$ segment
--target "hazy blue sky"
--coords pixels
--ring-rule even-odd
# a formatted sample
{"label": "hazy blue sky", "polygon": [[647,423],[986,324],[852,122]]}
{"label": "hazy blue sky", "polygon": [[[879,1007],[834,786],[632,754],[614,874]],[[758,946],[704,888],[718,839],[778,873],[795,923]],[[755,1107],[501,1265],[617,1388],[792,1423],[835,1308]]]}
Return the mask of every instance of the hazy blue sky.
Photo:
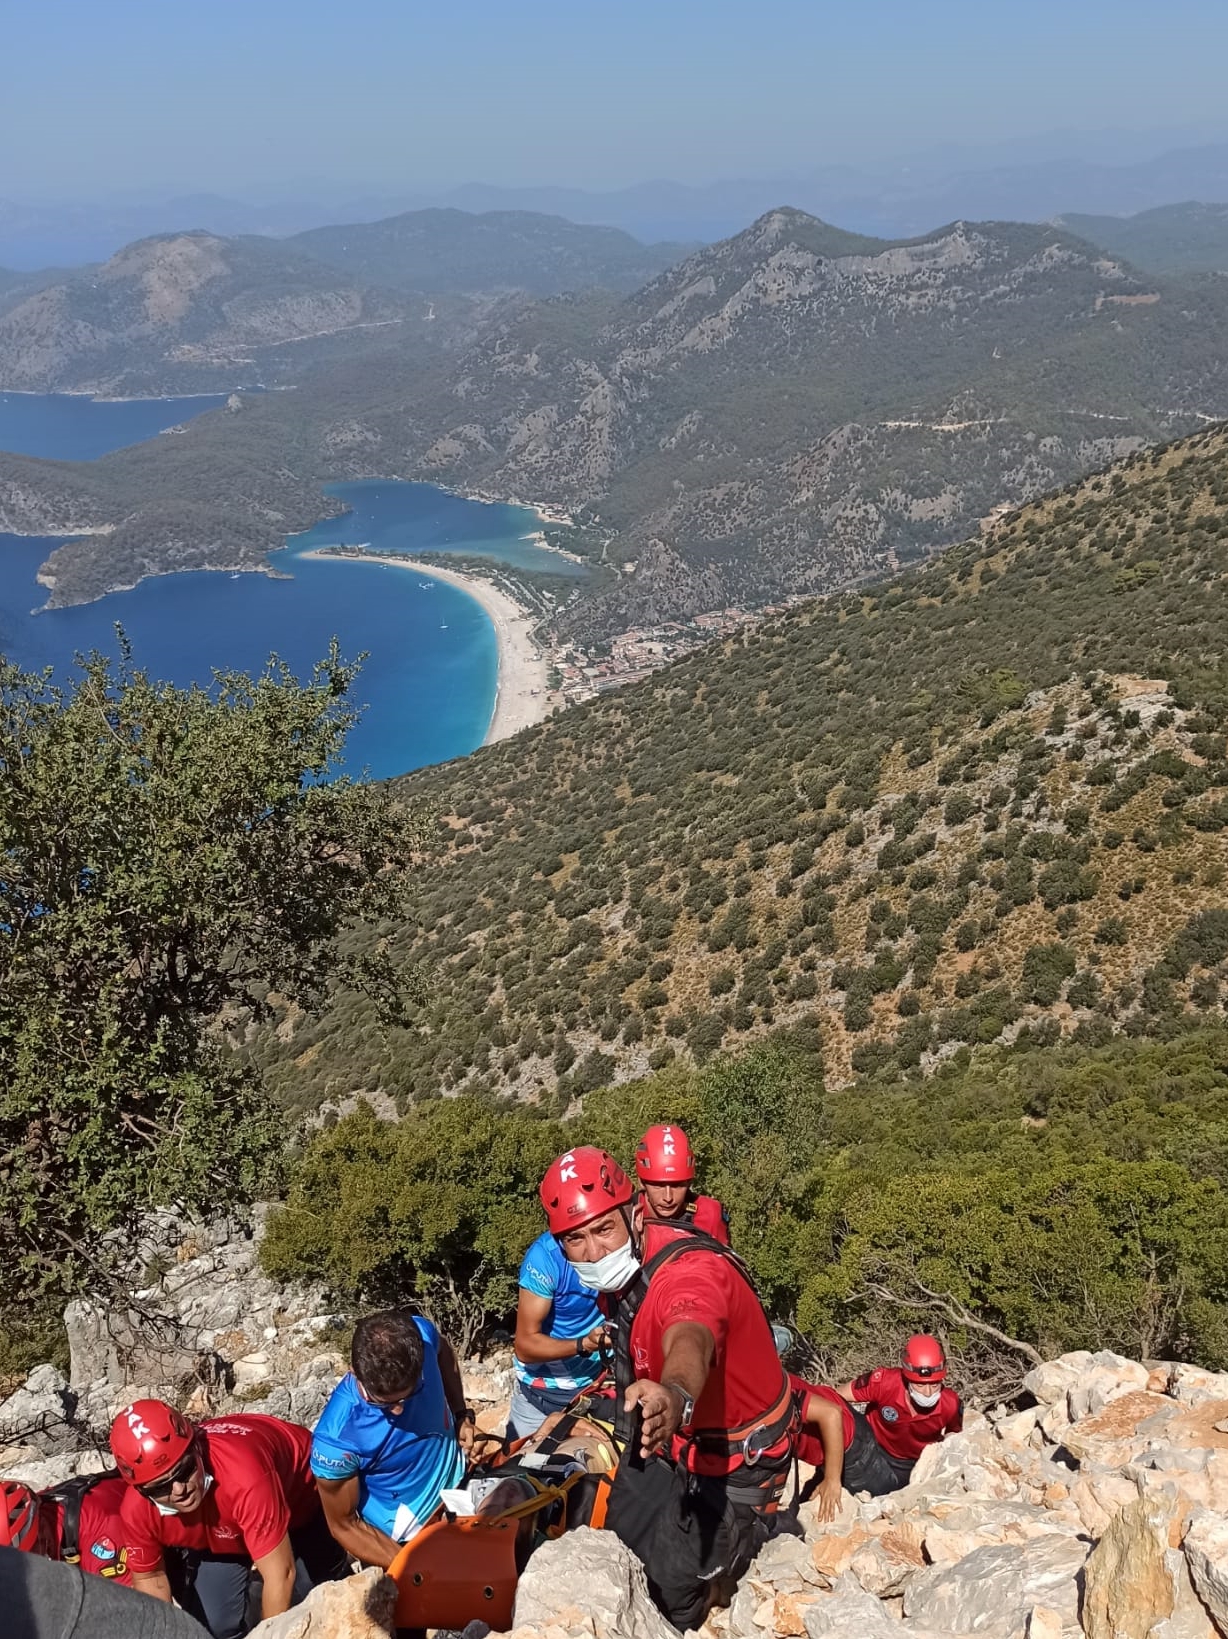
{"label": "hazy blue sky", "polygon": [[469,180],[610,187],[661,175],[696,181],[862,162],[952,141],[975,145],[1062,128],[1228,134],[1223,72],[1228,56],[1228,5],[1219,0],[788,0],[317,0],[8,0],[4,7],[4,83],[0,101],[0,196],[173,184],[229,189],[303,177],[365,187],[434,188]]}

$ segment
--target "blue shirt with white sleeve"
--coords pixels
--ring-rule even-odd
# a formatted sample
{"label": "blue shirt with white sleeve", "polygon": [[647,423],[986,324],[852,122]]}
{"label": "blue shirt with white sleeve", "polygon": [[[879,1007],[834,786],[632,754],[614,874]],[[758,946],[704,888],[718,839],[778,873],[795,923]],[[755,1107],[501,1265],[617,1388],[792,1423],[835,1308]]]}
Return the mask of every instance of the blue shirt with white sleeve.
{"label": "blue shirt with white sleeve", "polygon": [[414,1316],[424,1347],[423,1372],[418,1386],[396,1416],[364,1399],[351,1372],[336,1387],[314,1429],[311,1457],[312,1472],[322,1480],[344,1480],[358,1475],[361,1516],[370,1524],[397,1542],[405,1542],[426,1524],[439,1505],[441,1491],[458,1486],[467,1466],[458,1444],[455,1423],[446,1399],[438,1361],[439,1333],[429,1320]]}
{"label": "blue shirt with white sleeve", "polygon": [[[604,1322],[593,1292],[581,1283],[572,1264],[567,1260],[553,1234],[545,1232],[525,1252],[518,1278],[519,1287],[552,1302],[542,1330],[550,1336],[560,1339],[580,1338]],[[524,1385],[541,1388],[578,1391],[592,1384],[603,1370],[600,1353],[580,1354],[548,1362],[526,1363],[514,1356],[515,1375]]]}

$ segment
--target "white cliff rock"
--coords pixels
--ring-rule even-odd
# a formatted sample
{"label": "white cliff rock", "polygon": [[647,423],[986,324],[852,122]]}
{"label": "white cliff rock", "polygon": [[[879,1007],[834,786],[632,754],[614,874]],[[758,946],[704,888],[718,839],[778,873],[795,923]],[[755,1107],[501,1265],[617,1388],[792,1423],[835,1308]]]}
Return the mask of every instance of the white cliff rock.
{"label": "white cliff rock", "polygon": [[978,1548],[952,1566],[937,1566],[914,1577],[904,1596],[904,1614],[919,1624],[947,1634],[1010,1633],[1023,1628],[1030,1611],[1039,1604],[1057,1611],[1064,1623],[1077,1624],[1080,1576],[1091,1545],[1077,1538],[1049,1534],[1021,1545],[1003,1544]]}
{"label": "white cliff rock", "polygon": [[1185,1534],[1182,1546],[1195,1592],[1210,1615],[1219,1634],[1228,1634],[1228,1519],[1221,1514],[1201,1513],[1194,1518]]}
{"label": "white cliff rock", "polygon": [[581,1631],[594,1639],[675,1639],[676,1631],[657,1610],[650,1599],[642,1565],[618,1538],[607,1532],[583,1528],[541,1547],[533,1556],[519,1582],[514,1609],[514,1631],[556,1629]]}
{"label": "white cliff rock", "polygon": [[322,1584],[314,1589],[301,1604],[282,1614],[262,1621],[251,1632],[250,1639],[389,1639],[394,1632],[393,1619],[396,1602],[396,1585],[378,1568],[368,1568],[341,1581]]}

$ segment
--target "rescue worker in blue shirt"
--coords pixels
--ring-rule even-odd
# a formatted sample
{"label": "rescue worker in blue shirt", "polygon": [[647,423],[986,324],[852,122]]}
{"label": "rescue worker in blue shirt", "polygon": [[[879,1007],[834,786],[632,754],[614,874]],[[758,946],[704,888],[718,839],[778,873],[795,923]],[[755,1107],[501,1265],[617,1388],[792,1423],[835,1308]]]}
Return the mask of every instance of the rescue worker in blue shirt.
{"label": "rescue worker in blue shirt", "polygon": [[514,1387],[508,1423],[509,1438],[522,1438],[536,1431],[548,1416],[564,1407],[599,1377],[603,1369],[602,1348],[606,1341],[605,1323],[592,1291],[581,1284],[573,1265],[565,1258],[553,1234],[546,1232],[532,1243],[521,1262],[514,1348]]}
{"label": "rescue worker in blue shirt", "polygon": [[352,1369],[333,1392],[313,1431],[311,1464],[329,1528],[342,1547],[365,1564],[387,1568],[403,1544],[427,1523],[438,1507],[441,1491],[460,1485],[474,1444],[475,1416],[467,1407],[455,1352],[430,1321],[407,1310],[391,1310],[363,1318],[356,1327],[351,1352]]}

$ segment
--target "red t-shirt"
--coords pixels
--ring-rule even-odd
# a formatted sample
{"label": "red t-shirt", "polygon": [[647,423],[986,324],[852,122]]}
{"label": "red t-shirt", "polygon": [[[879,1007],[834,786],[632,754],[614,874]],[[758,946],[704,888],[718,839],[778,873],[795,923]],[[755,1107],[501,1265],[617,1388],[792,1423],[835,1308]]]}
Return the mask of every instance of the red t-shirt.
{"label": "red t-shirt", "polygon": [[[111,1579],[130,1587],[132,1582],[128,1561],[128,1537],[121,1519],[123,1501],[130,1488],[122,1479],[115,1477],[101,1481],[82,1495],[78,1524],[79,1567],[82,1571]],[[63,1506],[44,1496],[40,1501],[43,1523],[49,1527],[48,1536],[53,1548],[53,1558],[61,1558],[63,1554]]]}
{"label": "red t-shirt", "polygon": [[[771,1410],[779,1400],[783,1385],[782,1369],[766,1315],[754,1292],[729,1260],[702,1248],[681,1255],[654,1275],[631,1328],[630,1345],[635,1377],[660,1381],[664,1333],[678,1323],[697,1323],[709,1329],[715,1341],[715,1355],[705,1386],[696,1404],[692,1427],[700,1431],[736,1428]],[[700,1451],[680,1435],[674,1441],[674,1457],[698,1474],[723,1476],[742,1466],[743,1456]],[[649,1224],[645,1232],[645,1262],[673,1240],[685,1238],[665,1225]],[[788,1450],[784,1439],[762,1455],[775,1456]]]}
{"label": "red t-shirt", "polygon": [[312,1436],[308,1429],[270,1416],[254,1414],[207,1420],[197,1425],[207,1470],[214,1478],[199,1509],[190,1516],[162,1512],[132,1486],[127,1486],[121,1515],[129,1547],[128,1564],[133,1571],[146,1572],[158,1568],[164,1546],[197,1549],[213,1555],[243,1555],[256,1562],[277,1546],[290,1528],[308,1523],[320,1505],[310,1466]]}
{"label": "red t-shirt", "polygon": [[941,1440],[946,1433],[962,1430],[962,1404],[954,1391],[944,1387],[937,1405],[929,1411],[916,1407],[908,1395],[906,1382],[899,1368],[879,1368],[859,1376],[851,1385],[857,1401],[865,1403],[865,1413],[875,1439],[889,1455],[903,1461],[915,1461],[927,1445]]}
{"label": "red t-shirt", "polygon": [[842,1411],[844,1449],[848,1451],[853,1439],[855,1426],[851,1408],[833,1387],[813,1384],[792,1373],[788,1379],[802,1411],[803,1425],[798,1439],[797,1453],[800,1460],[817,1469],[825,1466],[825,1456],[820,1435],[815,1427],[804,1422],[810,1397],[820,1397],[835,1404]]}

